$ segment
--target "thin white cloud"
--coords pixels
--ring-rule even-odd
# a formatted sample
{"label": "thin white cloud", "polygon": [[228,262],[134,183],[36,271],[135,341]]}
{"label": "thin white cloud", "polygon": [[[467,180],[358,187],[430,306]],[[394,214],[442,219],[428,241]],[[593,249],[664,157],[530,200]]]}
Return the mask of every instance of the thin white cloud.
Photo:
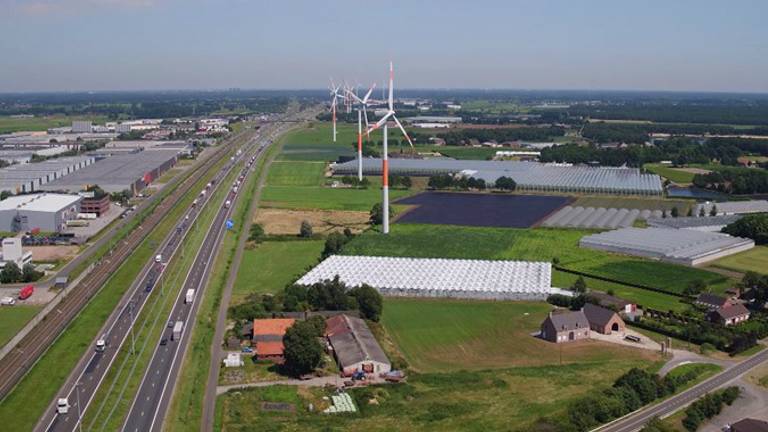
{"label": "thin white cloud", "polygon": [[79,13],[85,11],[89,11],[106,8],[144,8],[153,6],[157,4],[159,0],[0,0],[0,5],[7,5],[8,8],[29,15],[43,15],[57,13]]}

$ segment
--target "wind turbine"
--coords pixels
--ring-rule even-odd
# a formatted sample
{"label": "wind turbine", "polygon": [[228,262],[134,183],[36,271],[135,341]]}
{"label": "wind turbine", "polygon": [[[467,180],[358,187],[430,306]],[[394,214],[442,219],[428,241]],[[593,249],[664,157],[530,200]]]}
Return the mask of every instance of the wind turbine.
{"label": "wind turbine", "polygon": [[339,96],[338,92],[342,85],[336,86],[332,79],[331,80],[330,93],[332,100],[330,109],[332,113],[333,140],[333,142],[336,142],[337,135],[336,124],[336,113],[338,100]]}
{"label": "wind turbine", "polygon": [[393,64],[390,60],[389,92],[388,93],[388,112],[375,124],[367,131],[369,133],[383,126],[383,146],[382,169],[382,226],[382,231],[385,235],[389,233],[389,205],[388,168],[388,120],[392,118],[410,144],[413,149],[412,141],[400,122],[395,115],[393,97],[393,89],[394,73]]}
{"label": "wind turbine", "polygon": [[366,135],[369,136],[369,126],[366,108],[370,101],[370,97],[375,88],[376,84],[374,82],[368,91],[361,100],[356,93],[348,92],[348,96],[358,102],[359,107],[357,108],[358,114],[358,169],[358,178],[361,182],[363,178],[362,159],[362,137],[363,133],[362,124],[362,118],[365,117]]}

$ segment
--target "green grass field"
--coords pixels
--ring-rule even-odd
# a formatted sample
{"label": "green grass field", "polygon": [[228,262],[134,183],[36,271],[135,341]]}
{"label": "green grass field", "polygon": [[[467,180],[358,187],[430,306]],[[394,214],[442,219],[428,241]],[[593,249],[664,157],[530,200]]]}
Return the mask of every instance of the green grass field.
{"label": "green grass field", "polygon": [[768,247],[764,246],[756,246],[755,248],[716,260],[711,265],[733,271],[742,272],[752,271],[764,274],[768,274]]}
{"label": "green grass field", "polygon": [[[659,364],[656,353],[589,341],[563,346],[563,366],[559,363],[561,346],[536,339],[528,333],[535,330],[549,309],[545,303],[482,302],[423,299],[385,299],[383,323],[414,367],[435,372],[411,372],[406,383],[350,390],[360,410],[358,414],[329,416],[305,410],[310,402],[320,411],[328,404],[322,399],[329,394],[326,390],[279,386],[232,391],[218,398],[215,430],[250,431],[255,423],[263,430],[345,431],[350,430],[383,431],[475,431],[504,430],[525,431],[539,417],[561,415],[569,402],[596,389],[608,387],[620,375],[633,367],[656,369]],[[283,402],[294,405],[295,412],[264,412],[260,402]]]}
{"label": "green grass field", "polygon": [[108,119],[104,116],[51,116],[27,118],[13,118],[9,116],[0,116],[0,133],[7,133],[19,131],[44,131],[50,128],[56,127],[71,126],[73,120],[91,120],[95,123],[102,124]]}
{"label": "green grass field", "polygon": [[[371,179],[371,185],[366,189],[335,188],[320,186],[313,187],[301,186],[266,186],[263,191],[263,206],[268,207],[292,209],[350,210],[357,211],[369,211],[373,205],[381,200],[380,179]],[[390,189],[390,199],[391,201],[419,192],[414,190],[408,190]]]}
{"label": "green grass field", "polygon": [[320,240],[312,240],[308,241],[270,241],[259,244],[253,249],[245,249],[233,291],[233,303],[237,303],[246,296],[253,293],[274,293],[282,289],[295,278],[303,274],[307,267],[316,264],[324,247],[324,242]]}
{"label": "green grass field", "polygon": [[531,332],[536,332],[552,306],[543,302],[505,302],[386,298],[384,306],[383,324],[411,367],[421,372],[447,372],[463,370],[477,370],[518,366],[559,365],[561,348],[563,363],[604,363],[612,359],[629,358],[638,350],[592,341],[560,346],[531,336]]}
{"label": "green grass field", "polygon": [[319,186],[323,183],[325,167],[325,163],[320,162],[275,161],[270,168],[266,182],[270,186]]}
{"label": "green grass field", "polygon": [[556,257],[565,268],[611,278],[622,282],[642,284],[680,293],[691,281],[699,279],[705,281],[715,292],[722,292],[733,283],[723,275],[703,270],[593,250],[578,248],[578,241],[587,231],[567,229],[515,229],[468,227],[439,225],[401,224],[395,223],[387,237],[375,231],[370,231],[358,236],[345,247],[344,253],[366,255],[490,259],[534,260],[549,261]]}
{"label": "green grass field", "polygon": [[22,305],[18,304],[14,306],[4,306],[0,307],[0,346],[4,346],[10,339],[16,335],[18,331],[24,327],[30,319],[31,319],[43,308],[40,306]]}
{"label": "green grass field", "polygon": [[[672,310],[678,312],[684,312],[688,307],[687,303],[680,302],[681,298],[671,295],[637,288],[621,284],[590,278],[585,278],[588,289],[605,292],[612,290],[615,296],[631,301],[643,307],[664,311]],[[553,286],[561,288],[567,288],[573,285],[578,276],[560,271],[554,270],[552,274],[552,282]]]}
{"label": "green grass field", "polygon": [[674,168],[668,165],[660,164],[654,164],[650,163],[643,165],[643,168],[649,171],[676,183],[681,183],[683,184],[692,182],[695,174],[693,173]]}

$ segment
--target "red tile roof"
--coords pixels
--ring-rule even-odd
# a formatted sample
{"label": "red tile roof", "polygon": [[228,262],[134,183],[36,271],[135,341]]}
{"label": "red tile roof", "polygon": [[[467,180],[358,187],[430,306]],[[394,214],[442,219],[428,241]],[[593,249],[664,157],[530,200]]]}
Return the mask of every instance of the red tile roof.
{"label": "red tile roof", "polygon": [[288,318],[279,318],[275,319],[255,319],[253,326],[253,336],[255,337],[263,335],[272,335],[283,336],[288,328],[294,324],[295,320]]}
{"label": "red tile roof", "polygon": [[257,356],[282,356],[284,353],[284,346],[282,341],[257,341],[256,344],[255,352]]}

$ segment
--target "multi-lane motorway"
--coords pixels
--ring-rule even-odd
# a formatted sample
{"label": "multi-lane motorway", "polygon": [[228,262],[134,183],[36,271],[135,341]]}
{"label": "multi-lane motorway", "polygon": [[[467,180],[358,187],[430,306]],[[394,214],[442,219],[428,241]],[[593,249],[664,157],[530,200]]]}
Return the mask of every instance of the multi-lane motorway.
{"label": "multi-lane motorway", "polygon": [[[156,252],[160,255],[160,260],[152,257],[128,291],[130,295],[124,298],[116,312],[111,315],[107,322],[105,331],[96,338],[106,341],[106,349],[100,352],[95,350],[95,340],[91,350],[79,364],[73,374],[78,378],[69,380],[58,394],[57,398],[67,398],[71,406],[67,414],[58,414],[53,400],[47,412],[38,424],[38,429],[56,431],[73,430],[78,424],[78,420],[91,403],[94,394],[110,367],[123,343],[129,338],[135,320],[151,294],[158,288],[167,262],[176,252],[187,232],[192,229],[199,213],[213,194],[209,189],[206,194],[197,198],[197,203],[186,210],[175,229],[171,231]],[[212,182],[213,186],[217,185],[235,165],[235,161],[229,161],[221,171],[217,173]]]}
{"label": "multi-lane motorway", "polygon": [[634,432],[639,430],[650,420],[654,417],[664,417],[677,411],[701,397],[705,394],[725,385],[760,364],[768,360],[768,349],[764,349],[758,353],[699,384],[657,404],[637,411],[608,424],[594,430],[594,432]]}

